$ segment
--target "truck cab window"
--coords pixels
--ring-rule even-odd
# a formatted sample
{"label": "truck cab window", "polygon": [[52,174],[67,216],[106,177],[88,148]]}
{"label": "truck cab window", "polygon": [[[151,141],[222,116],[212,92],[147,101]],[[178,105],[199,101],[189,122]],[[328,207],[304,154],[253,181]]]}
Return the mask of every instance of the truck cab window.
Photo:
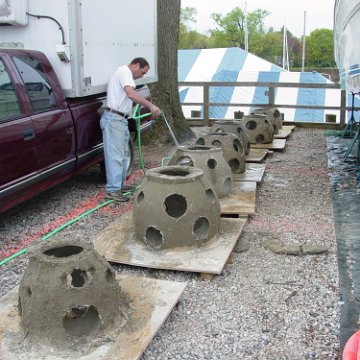
{"label": "truck cab window", "polygon": [[38,113],[39,112],[50,110],[57,107],[56,102],[55,96],[48,80],[47,76],[43,70],[40,63],[37,59],[31,57],[21,56],[13,57],[14,62],[21,76],[24,83],[32,105],[34,112]]}
{"label": "truck cab window", "polygon": [[9,75],[2,60],[0,58],[0,120],[10,118],[17,115],[21,114],[20,106],[17,95],[12,83]]}

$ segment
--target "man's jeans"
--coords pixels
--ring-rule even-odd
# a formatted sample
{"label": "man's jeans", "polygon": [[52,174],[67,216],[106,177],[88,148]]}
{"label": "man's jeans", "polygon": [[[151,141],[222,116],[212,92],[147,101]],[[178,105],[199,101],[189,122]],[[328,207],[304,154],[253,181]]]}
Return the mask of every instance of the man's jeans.
{"label": "man's jeans", "polygon": [[128,158],[128,151],[129,133],[127,120],[113,113],[105,111],[101,117],[100,124],[103,134],[104,154],[105,160],[106,176],[107,180],[106,189],[107,192],[112,192],[120,190],[126,179],[126,174]]}

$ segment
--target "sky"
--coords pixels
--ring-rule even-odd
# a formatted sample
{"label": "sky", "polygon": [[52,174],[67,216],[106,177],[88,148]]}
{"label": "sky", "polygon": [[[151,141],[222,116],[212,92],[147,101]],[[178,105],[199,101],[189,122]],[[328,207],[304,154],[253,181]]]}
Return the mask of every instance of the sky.
{"label": "sky", "polygon": [[314,30],[320,28],[333,29],[333,16],[335,0],[246,0],[181,0],[181,7],[192,7],[196,9],[197,13],[196,20],[198,22],[190,27],[196,31],[205,33],[210,28],[214,28],[215,24],[211,18],[211,13],[220,13],[224,15],[232,11],[236,6],[245,9],[245,3],[247,3],[247,12],[251,12],[257,9],[268,10],[271,14],[266,18],[265,25],[266,31],[271,25],[275,31],[279,31],[284,24],[291,33],[297,37],[301,37],[304,32],[304,12],[306,12],[305,30],[305,34],[308,35]]}

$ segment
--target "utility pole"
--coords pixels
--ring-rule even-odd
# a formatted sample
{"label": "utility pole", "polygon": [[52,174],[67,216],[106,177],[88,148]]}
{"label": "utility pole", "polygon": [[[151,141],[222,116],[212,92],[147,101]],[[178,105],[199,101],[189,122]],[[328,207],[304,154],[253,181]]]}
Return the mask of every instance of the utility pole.
{"label": "utility pole", "polygon": [[248,51],[248,32],[247,15],[247,3],[245,0],[245,8],[244,13],[245,19],[244,23],[245,31],[244,33],[245,37],[245,51],[249,52]]}
{"label": "utility pole", "polygon": [[287,30],[286,25],[284,20],[283,33],[283,51],[282,66],[285,70],[289,71],[289,60],[288,49],[287,34]]}
{"label": "utility pole", "polygon": [[302,46],[303,44],[302,51],[302,72],[304,72],[305,66],[305,41],[306,25],[306,11],[304,11],[304,23],[303,38],[303,42]]}

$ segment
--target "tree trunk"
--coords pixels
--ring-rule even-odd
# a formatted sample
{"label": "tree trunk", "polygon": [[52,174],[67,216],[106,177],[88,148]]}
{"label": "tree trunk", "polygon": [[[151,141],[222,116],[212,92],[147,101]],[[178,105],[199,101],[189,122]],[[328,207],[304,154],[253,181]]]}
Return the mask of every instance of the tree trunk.
{"label": "tree trunk", "polygon": [[[178,141],[182,142],[195,136],[183,115],[179,99],[178,84],[178,63],[177,59],[178,41],[180,18],[181,0],[157,0],[157,20],[158,28],[157,32],[158,42],[158,69],[159,81],[153,86],[151,91],[154,103],[161,108]],[[166,127],[162,116],[157,122]],[[169,130],[165,128],[161,129],[169,135]]]}

